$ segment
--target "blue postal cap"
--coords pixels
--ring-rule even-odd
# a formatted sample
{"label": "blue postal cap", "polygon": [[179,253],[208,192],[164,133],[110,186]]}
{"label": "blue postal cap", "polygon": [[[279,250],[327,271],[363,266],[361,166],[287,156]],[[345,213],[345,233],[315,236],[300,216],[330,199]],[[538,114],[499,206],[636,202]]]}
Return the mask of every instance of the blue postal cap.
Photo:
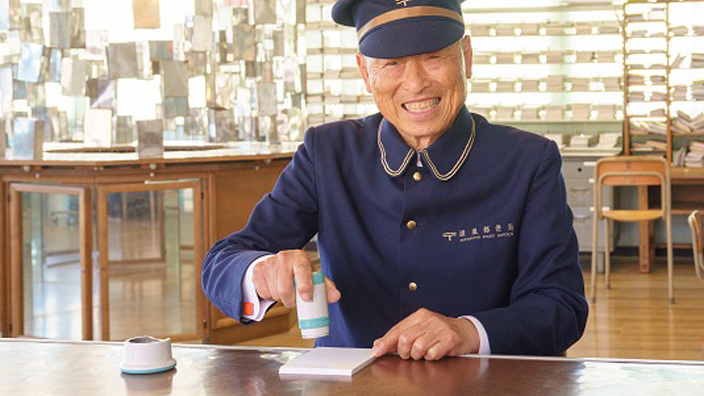
{"label": "blue postal cap", "polygon": [[357,29],[360,52],[366,56],[377,58],[398,58],[437,51],[446,47],[462,38],[465,32],[465,27],[461,10],[461,0],[337,0],[332,9],[332,19],[340,25],[355,27]]}

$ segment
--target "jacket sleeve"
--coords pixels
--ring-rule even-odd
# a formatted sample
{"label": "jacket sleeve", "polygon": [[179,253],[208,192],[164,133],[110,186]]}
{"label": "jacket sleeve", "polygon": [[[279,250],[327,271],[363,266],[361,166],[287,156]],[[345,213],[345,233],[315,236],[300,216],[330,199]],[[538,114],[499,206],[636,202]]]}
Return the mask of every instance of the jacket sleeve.
{"label": "jacket sleeve", "polygon": [[318,231],[318,205],[314,161],[314,131],[312,127],[305,135],[304,142],[298,149],[291,162],[284,170],[277,181],[272,192],[265,195],[254,209],[245,228],[217,242],[210,250],[204,260],[202,271],[202,287],[207,297],[225,314],[243,323],[249,322],[242,316],[243,295],[241,288],[242,280],[249,265],[258,258],[264,255],[277,253],[282,250],[301,249]]}
{"label": "jacket sleeve", "polygon": [[493,354],[557,355],[564,352],[583,335],[588,314],[588,306],[584,294],[584,284],[581,269],[578,262],[578,245],[573,226],[573,215],[567,204],[565,187],[561,172],[561,160],[558,148],[554,142],[547,142],[542,159],[532,180],[518,231],[517,276],[512,288],[508,306],[472,314],[485,326]]}

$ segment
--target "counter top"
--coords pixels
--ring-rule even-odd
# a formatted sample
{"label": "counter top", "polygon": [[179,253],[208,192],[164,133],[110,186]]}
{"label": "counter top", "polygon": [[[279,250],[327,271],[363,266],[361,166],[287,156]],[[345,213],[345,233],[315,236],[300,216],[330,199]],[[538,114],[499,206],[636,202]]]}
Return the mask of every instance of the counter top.
{"label": "counter top", "polygon": [[122,395],[127,394],[150,395],[307,395],[468,395],[521,396],[618,395],[698,395],[704,387],[704,362],[552,358],[495,356],[487,357],[472,356],[442,359],[438,362],[406,361],[394,356],[383,356],[351,378],[332,379],[279,377],[278,370],[281,365],[304,353],[306,349],[256,348],[203,345],[174,345],[173,354],[178,363],[176,369],[165,373],[146,375],[123,375],[119,369],[123,352],[121,343],[73,342],[0,339],[0,395]]}

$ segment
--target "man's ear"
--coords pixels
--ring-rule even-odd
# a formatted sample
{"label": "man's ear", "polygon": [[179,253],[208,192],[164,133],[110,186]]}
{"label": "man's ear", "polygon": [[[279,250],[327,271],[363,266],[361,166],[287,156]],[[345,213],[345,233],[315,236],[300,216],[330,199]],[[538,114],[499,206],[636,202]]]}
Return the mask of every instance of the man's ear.
{"label": "man's ear", "polygon": [[357,65],[362,75],[365,85],[367,92],[373,93],[370,78],[369,71],[367,67],[366,61],[363,54],[360,52],[356,52],[356,59]]}
{"label": "man's ear", "polygon": [[470,36],[466,35],[462,39],[462,44],[464,52],[465,61],[466,69],[466,76],[469,80],[472,76],[473,54]]}

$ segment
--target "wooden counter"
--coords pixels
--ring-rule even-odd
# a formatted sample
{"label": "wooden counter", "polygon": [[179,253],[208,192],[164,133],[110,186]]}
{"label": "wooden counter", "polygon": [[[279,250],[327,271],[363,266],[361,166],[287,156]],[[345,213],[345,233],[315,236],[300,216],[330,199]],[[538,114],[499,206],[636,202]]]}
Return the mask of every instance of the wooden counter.
{"label": "wooden counter", "polygon": [[55,396],[110,395],[245,395],[379,395],[434,395],[550,396],[587,395],[698,395],[704,388],[704,363],[627,360],[509,357],[466,357],[446,358],[438,362],[405,361],[395,356],[383,356],[349,379],[322,379],[279,377],[278,370],[281,365],[307,351],[299,349],[276,349],[190,345],[174,345],[172,354],[177,361],[176,369],[165,373],[146,375],[127,375],[120,372],[123,350],[122,343],[72,342],[42,342],[19,340],[0,340],[0,395],[31,395],[50,394]]}
{"label": "wooden counter", "polygon": [[[110,340],[108,320],[100,320],[99,329],[92,330],[92,304],[105,319],[108,306],[99,302],[108,298],[107,290],[100,290],[101,299],[91,302],[89,290],[94,290],[90,273],[92,252],[102,252],[98,257],[107,257],[107,236],[105,195],[118,192],[153,191],[161,189],[190,188],[198,193],[195,210],[200,220],[194,223],[195,235],[194,245],[197,285],[197,334],[185,334],[183,338],[200,338],[206,342],[227,343],[288,331],[294,319],[284,307],[276,307],[268,313],[267,324],[258,326],[242,326],[224,315],[205,299],[200,287],[200,266],[205,253],[214,242],[244,227],[255,204],[272,188],[280,173],[289,162],[298,145],[291,143],[272,148],[262,144],[248,144],[244,143],[223,148],[191,148],[166,152],[163,158],[139,159],[135,153],[127,152],[46,152],[42,160],[0,159],[0,229],[0,331],[5,335],[23,335],[23,320],[21,259],[22,239],[18,224],[21,220],[22,202],[13,202],[12,197],[20,197],[23,192],[54,193],[62,194],[62,187],[70,194],[80,195],[85,210],[81,228],[82,238],[92,246],[81,253],[83,275],[82,280],[83,296],[84,339],[99,339]],[[106,270],[97,279],[103,284],[107,283]],[[100,262],[100,269],[107,268],[106,258]],[[91,243],[92,229],[96,230],[97,238]]]}

